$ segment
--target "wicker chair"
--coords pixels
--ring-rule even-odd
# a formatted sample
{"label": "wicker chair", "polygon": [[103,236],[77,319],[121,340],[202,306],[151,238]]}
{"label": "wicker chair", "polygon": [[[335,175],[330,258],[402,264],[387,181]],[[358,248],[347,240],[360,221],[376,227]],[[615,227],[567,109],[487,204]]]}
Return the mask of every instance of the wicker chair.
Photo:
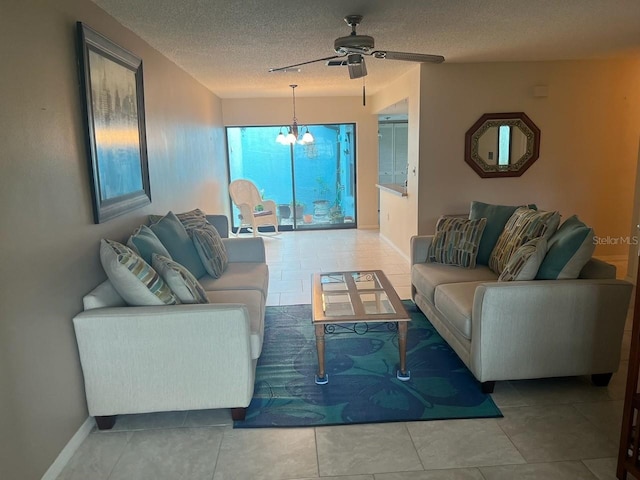
{"label": "wicker chair", "polygon": [[251,230],[254,236],[266,233],[260,231],[258,227],[265,226],[269,226],[275,228],[275,234],[279,233],[275,201],[262,199],[260,194],[254,183],[245,179],[239,179],[231,182],[229,186],[229,192],[232,200],[235,205],[240,211],[240,224],[235,233],[236,237],[244,226]]}

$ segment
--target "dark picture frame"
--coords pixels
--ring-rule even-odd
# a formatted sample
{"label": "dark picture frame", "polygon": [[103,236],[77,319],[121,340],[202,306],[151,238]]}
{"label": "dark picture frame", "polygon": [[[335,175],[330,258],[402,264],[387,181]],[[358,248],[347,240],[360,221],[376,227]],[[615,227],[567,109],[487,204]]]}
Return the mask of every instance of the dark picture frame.
{"label": "dark picture frame", "polygon": [[151,203],[146,137],[142,60],[81,22],[77,22],[79,70],[85,115],[86,141],[95,223],[101,223]]}

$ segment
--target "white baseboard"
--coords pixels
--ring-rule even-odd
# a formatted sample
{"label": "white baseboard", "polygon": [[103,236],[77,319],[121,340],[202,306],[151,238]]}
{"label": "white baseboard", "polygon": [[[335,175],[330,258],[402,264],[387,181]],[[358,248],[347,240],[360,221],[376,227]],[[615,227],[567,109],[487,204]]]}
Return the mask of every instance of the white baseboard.
{"label": "white baseboard", "polygon": [[379,225],[375,224],[376,225],[360,225],[360,223],[357,227],[357,229],[366,230],[375,230],[379,229]]}
{"label": "white baseboard", "polygon": [[395,250],[409,263],[411,261],[409,256],[404,252],[395,244],[387,237],[384,234],[380,233],[379,235],[382,240],[383,240],[390,246]]}
{"label": "white baseboard", "polygon": [[42,477],[42,480],[55,480],[59,475],[83,442],[91,432],[95,426],[95,421],[93,417],[88,417],[62,450],[56,459],[51,465]]}

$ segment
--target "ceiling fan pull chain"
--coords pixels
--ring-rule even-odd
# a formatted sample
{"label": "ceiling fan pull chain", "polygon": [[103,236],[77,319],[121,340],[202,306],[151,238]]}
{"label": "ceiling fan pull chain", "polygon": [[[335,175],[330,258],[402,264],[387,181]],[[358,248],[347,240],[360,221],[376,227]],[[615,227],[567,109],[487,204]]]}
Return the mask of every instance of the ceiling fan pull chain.
{"label": "ceiling fan pull chain", "polygon": [[365,77],[362,77],[363,79],[362,94],[363,106],[366,106],[366,90],[365,81]]}

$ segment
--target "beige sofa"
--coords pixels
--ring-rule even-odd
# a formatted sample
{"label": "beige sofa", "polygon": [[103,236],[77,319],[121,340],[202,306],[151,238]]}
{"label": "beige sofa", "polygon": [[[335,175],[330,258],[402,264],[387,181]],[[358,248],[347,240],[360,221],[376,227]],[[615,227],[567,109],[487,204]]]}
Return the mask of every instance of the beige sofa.
{"label": "beige sofa", "polygon": [[632,288],[630,283],[616,279],[616,270],[614,266],[593,258],[583,268],[577,280],[562,280],[498,281],[498,275],[484,265],[466,268],[438,263],[427,263],[427,255],[434,236],[416,236],[411,239],[411,272],[413,300],[479,381],[485,393],[493,392],[495,381],[566,376],[591,375],[595,385],[607,385],[612,373],[618,370],[622,339]]}
{"label": "beige sofa", "polygon": [[[228,266],[220,278],[215,279],[207,275],[198,279],[211,303],[129,307],[107,279],[84,297],[84,311],[73,319],[84,378],[89,414],[95,417],[99,428],[106,429],[113,427],[115,415],[164,411],[231,408],[234,420],[241,420],[253,394],[256,362],[262,351],[265,309],[269,276],[262,238],[223,238],[229,260]],[[208,220],[218,227],[224,237],[227,233],[225,216],[222,225],[219,217],[207,216]]]}

